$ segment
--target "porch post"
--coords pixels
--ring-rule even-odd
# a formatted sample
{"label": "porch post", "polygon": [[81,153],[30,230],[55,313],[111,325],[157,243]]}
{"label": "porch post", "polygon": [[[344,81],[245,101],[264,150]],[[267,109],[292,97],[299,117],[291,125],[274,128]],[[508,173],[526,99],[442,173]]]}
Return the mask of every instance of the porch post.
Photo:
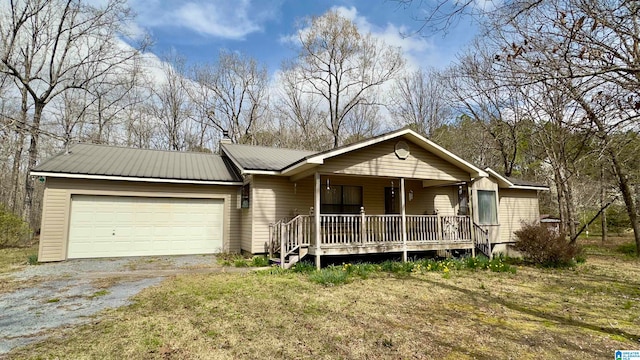
{"label": "porch post", "polygon": [[321,232],[320,225],[321,227],[320,216],[321,207],[320,200],[320,192],[321,186],[320,179],[320,175],[317,171],[314,176],[315,180],[314,203],[314,225],[316,249],[315,258],[316,268],[319,270],[321,267]]}
{"label": "porch post", "polygon": [[474,199],[472,197],[473,192],[472,188],[473,186],[473,182],[467,182],[467,196],[468,202],[467,206],[470,223],[472,240],[472,257],[476,258],[476,248],[477,244],[476,243],[477,237],[476,230],[474,224],[475,224],[473,208],[473,203]]}
{"label": "porch post", "polygon": [[406,262],[408,257],[407,250],[407,233],[406,212],[405,189],[405,179],[401,177],[400,182],[400,191],[401,195],[400,199],[401,215],[401,228],[402,232],[403,250],[403,262]]}

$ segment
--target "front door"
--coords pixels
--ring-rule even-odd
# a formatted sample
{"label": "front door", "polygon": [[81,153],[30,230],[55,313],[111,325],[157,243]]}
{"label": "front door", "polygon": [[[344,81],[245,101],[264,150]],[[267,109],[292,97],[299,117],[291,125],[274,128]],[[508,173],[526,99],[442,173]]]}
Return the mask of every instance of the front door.
{"label": "front door", "polygon": [[385,214],[400,214],[400,195],[398,187],[385,187]]}

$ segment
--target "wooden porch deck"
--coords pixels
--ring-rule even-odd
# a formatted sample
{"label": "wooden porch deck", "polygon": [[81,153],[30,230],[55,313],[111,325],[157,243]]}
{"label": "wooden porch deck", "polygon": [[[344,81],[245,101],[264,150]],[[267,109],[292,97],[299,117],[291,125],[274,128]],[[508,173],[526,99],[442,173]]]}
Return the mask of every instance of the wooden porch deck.
{"label": "wooden porch deck", "polygon": [[[269,252],[272,254],[279,253],[283,265],[289,256],[297,254],[297,260],[307,253],[315,256],[330,255],[371,254],[418,251],[465,249],[473,250],[481,243],[488,241],[485,233],[474,225],[472,233],[472,220],[467,216],[409,215],[404,216],[404,225],[402,215],[366,215],[363,210],[359,215],[331,214],[320,214],[320,232],[316,234],[314,215],[300,215],[288,221],[281,221],[271,226],[270,247]],[[315,243],[318,235],[321,243]]]}

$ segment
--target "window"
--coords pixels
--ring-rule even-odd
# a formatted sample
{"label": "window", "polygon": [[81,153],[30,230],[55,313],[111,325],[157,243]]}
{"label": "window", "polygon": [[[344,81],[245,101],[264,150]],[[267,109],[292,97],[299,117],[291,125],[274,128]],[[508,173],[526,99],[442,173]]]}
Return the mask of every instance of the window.
{"label": "window", "polygon": [[478,218],[480,224],[497,224],[496,194],[496,191],[477,190],[478,200]]}
{"label": "window", "polygon": [[250,184],[247,184],[242,187],[241,192],[241,208],[249,208],[250,206]]}
{"label": "window", "polygon": [[332,186],[321,188],[321,213],[328,214],[358,214],[362,205],[362,186],[350,186],[332,185]]}

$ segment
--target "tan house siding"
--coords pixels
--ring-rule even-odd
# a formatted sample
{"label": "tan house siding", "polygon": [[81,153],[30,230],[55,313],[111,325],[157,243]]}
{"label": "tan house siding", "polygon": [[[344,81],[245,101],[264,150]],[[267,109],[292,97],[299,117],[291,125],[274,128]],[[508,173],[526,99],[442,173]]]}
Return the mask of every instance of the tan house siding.
{"label": "tan house siding", "polygon": [[92,195],[163,197],[210,198],[224,199],[224,251],[238,252],[241,246],[240,238],[241,213],[237,205],[237,186],[196,185],[182,184],[162,184],[122,181],[47,178],[44,199],[41,238],[40,237],[39,261],[57,261],[66,259],[66,252],[71,201],[73,194]]}
{"label": "tan house siding", "polygon": [[39,261],[57,261],[66,259],[66,242],[63,240],[67,238],[67,227],[69,216],[69,205],[70,199],[66,190],[47,187],[44,192],[43,207],[39,252],[38,257]]}
{"label": "tan house siding", "polygon": [[[252,181],[253,178],[250,176],[245,180],[245,184],[250,184],[250,203],[249,208],[244,208],[240,210],[241,216],[240,230],[241,236],[241,250],[243,251],[252,252],[253,225],[253,209],[255,208],[256,200],[254,193],[255,190]],[[238,189],[238,201],[241,201],[240,196],[240,189]]]}
{"label": "tan house siding", "polygon": [[342,174],[412,178],[417,179],[435,179],[440,180],[463,181],[469,180],[469,174],[446,161],[426,151],[417,145],[409,142],[410,154],[407,159],[399,159],[395,154],[395,145],[398,139],[387,141],[332,158],[326,160],[320,168],[320,172]]}
{"label": "tan house siding", "polygon": [[523,190],[501,189],[500,194],[499,206],[500,236],[500,241],[508,242],[516,240],[514,232],[521,228],[522,221],[529,222],[537,221],[539,217],[539,205],[536,191],[532,190]]}
{"label": "tan house siding", "polygon": [[265,245],[269,242],[269,225],[276,222],[281,219],[289,219],[299,214],[308,214],[310,209],[313,205],[313,178],[306,178],[292,183],[288,178],[282,177],[259,175],[254,175],[252,183],[254,200],[252,203],[252,242],[250,250],[253,253],[262,253],[266,251]]}

